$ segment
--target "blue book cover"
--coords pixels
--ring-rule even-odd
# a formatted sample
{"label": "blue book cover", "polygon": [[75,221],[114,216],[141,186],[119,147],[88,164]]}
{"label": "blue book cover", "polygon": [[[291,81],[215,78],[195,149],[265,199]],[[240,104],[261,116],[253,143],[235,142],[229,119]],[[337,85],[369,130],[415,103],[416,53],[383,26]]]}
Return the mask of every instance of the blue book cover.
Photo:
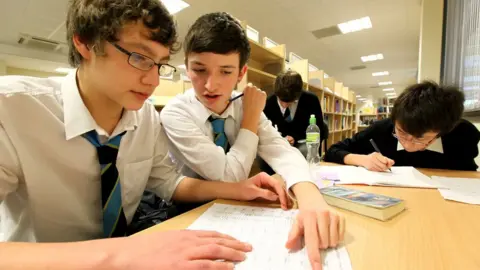
{"label": "blue book cover", "polygon": [[387,208],[396,205],[403,201],[399,199],[377,194],[363,192],[363,191],[336,186],[332,186],[321,189],[321,193],[323,194],[353,202],[377,208]]}

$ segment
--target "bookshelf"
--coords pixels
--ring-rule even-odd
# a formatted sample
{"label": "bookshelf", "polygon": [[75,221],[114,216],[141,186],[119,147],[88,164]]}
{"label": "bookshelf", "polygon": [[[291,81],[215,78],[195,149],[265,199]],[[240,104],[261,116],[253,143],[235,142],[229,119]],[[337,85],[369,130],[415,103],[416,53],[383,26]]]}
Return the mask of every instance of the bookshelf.
{"label": "bookshelf", "polygon": [[155,108],[159,111],[174,97],[179,94],[184,93],[187,89],[191,88],[191,83],[186,81],[182,80],[175,81],[167,79],[161,79],[159,84],[152,95],[149,99],[150,103],[154,104]]}

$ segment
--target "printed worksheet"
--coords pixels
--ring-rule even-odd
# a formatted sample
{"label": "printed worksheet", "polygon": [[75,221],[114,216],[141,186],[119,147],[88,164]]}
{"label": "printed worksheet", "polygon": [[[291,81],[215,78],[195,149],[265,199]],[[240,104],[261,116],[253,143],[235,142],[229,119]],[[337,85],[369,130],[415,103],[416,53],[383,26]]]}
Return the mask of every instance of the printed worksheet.
{"label": "printed worksheet", "polygon": [[[214,204],[191,225],[188,229],[197,230],[213,230],[230,235],[244,242],[250,243],[253,247],[253,251],[247,254],[247,259],[243,262],[237,263],[235,269],[244,270],[292,270],[312,269],[309,262],[307,253],[305,248],[296,252],[289,252],[285,247],[290,229],[298,210],[292,210],[286,211],[279,209],[245,206],[240,206],[221,204]],[[323,267],[324,270],[352,270],[349,256],[346,248],[342,246],[335,249],[330,249],[322,253],[324,258]]]}
{"label": "printed worksheet", "polygon": [[440,183],[443,188],[438,189],[442,196],[447,200],[457,201],[469,204],[473,204],[480,205],[480,179],[456,178],[442,177],[434,176],[431,178]]}

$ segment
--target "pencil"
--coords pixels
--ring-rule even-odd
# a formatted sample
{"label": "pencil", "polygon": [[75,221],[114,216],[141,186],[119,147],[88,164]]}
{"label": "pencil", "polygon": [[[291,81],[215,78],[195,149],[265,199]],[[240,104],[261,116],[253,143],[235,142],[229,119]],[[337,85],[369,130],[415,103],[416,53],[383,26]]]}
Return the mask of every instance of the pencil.
{"label": "pencil", "polygon": [[245,94],[242,93],[237,96],[231,98],[227,101],[230,102],[235,101],[237,99],[243,96]]}
{"label": "pencil", "polygon": [[[374,148],[376,152],[377,152],[383,155],[380,150],[376,144],[373,139],[370,139],[370,142]],[[391,168],[388,168],[389,171],[392,172]]]}

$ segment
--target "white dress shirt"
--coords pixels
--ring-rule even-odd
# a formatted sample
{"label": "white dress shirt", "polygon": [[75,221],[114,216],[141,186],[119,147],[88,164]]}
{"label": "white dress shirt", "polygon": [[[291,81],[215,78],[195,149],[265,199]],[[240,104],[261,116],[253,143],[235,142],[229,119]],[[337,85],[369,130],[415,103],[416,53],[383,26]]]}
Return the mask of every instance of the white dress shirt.
{"label": "white dress shirt", "polygon": [[15,76],[0,77],[0,231],[4,241],[57,242],[87,240],[102,237],[102,215],[100,167],[95,147],[81,136],[94,128],[104,140],[127,131],[122,138],[117,159],[117,163],[122,189],[122,202],[127,222],[130,223],[141,199],[143,191],[147,188],[169,201],[177,185],[183,178],[168,155],[168,146],[164,132],[162,132],[158,114],[151,104],[146,104],[138,111],[125,111],[113,134],[109,135],[97,125],[81,99],[76,82],[75,71],[63,78],[51,78],[47,79]]}
{"label": "white dress shirt", "polygon": [[[293,119],[295,115],[296,110],[298,105],[298,100],[293,101],[288,107],[290,111],[291,118]],[[282,115],[285,115],[286,108],[283,107],[280,102],[280,100],[277,96],[277,102],[281,111]]]}
{"label": "white dress shirt", "polygon": [[[190,176],[211,180],[240,181],[248,178],[252,165],[257,154],[263,159],[280,175],[285,179],[288,188],[301,181],[311,181],[308,164],[302,154],[288,143],[273,126],[262,112],[257,135],[246,129],[240,129],[243,115],[243,104],[241,99],[232,102],[225,111],[218,117],[225,118],[225,133],[231,147],[227,154],[223,148],[215,145],[211,123],[208,119],[213,113],[206,108],[196,97],[194,92],[191,88],[182,95],[178,95],[169,102],[161,112],[162,124],[169,140],[169,147],[179,165],[183,167],[183,174]],[[233,92],[232,97],[240,93]]]}

